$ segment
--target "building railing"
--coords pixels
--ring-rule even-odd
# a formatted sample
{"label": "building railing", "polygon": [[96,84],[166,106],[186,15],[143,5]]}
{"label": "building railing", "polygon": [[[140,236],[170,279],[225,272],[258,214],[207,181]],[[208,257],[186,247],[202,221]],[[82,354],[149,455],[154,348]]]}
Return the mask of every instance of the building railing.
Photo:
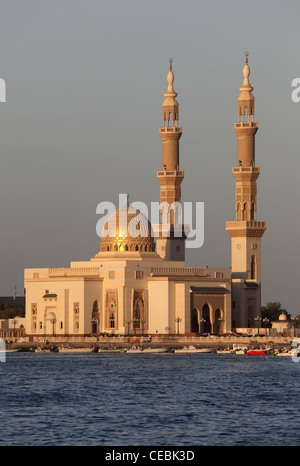
{"label": "building railing", "polygon": [[178,127],[174,126],[170,127],[166,126],[164,127],[160,127],[160,132],[166,132],[170,133],[174,132],[172,133],[182,132],[182,127]]}
{"label": "building railing", "polygon": [[159,170],[161,171],[157,171],[157,175],[160,176],[172,176],[170,175],[177,176],[184,176],[184,171],[182,170],[172,170],[174,171],[166,170]]}
{"label": "building railing", "polygon": [[235,122],[235,127],[255,127],[253,128],[257,127],[257,122],[247,122],[243,121],[245,122]]}
{"label": "building railing", "polygon": [[232,171],[235,172],[254,172],[258,173],[260,172],[260,168],[259,167],[255,167],[249,166],[251,167],[244,167],[240,166],[238,167],[233,167]]}
{"label": "building railing", "polygon": [[98,267],[81,267],[77,268],[49,268],[49,277],[60,276],[87,276],[85,275],[92,276],[99,276],[100,270]]}
{"label": "building railing", "polygon": [[206,268],[183,267],[182,267],[152,267],[150,272],[154,275],[190,275],[203,276],[207,276],[207,273]]}
{"label": "building railing", "polygon": [[251,228],[266,228],[266,222],[262,221],[227,221],[226,223],[226,227],[229,228],[246,228],[244,227]]}

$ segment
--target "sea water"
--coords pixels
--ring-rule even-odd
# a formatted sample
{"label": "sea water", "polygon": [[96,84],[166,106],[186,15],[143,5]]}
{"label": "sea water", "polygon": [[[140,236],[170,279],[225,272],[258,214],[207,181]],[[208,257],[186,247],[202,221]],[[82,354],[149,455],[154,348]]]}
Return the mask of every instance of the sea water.
{"label": "sea water", "polygon": [[0,364],[1,391],[0,402],[1,430],[0,445],[46,446],[51,445],[122,446],[126,445],[145,446],[204,446],[208,445],[251,446],[300,445],[300,403],[300,364],[287,357],[275,357],[222,354],[174,354],[70,353],[7,353],[6,362]]}

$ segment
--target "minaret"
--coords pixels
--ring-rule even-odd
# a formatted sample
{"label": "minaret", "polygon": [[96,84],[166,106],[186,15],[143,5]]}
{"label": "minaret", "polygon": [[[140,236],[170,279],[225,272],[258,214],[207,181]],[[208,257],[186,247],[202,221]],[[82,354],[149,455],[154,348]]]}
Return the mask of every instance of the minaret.
{"label": "minaret", "polygon": [[259,321],[254,319],[260,316],[261,306],[261,239],[266,229],[265,222],[256,220],[257,204],[257,190],[256,183],[261,169],[255,165],[255,135],[258,129],[257,123],[254,119],[254,97],[252,93],[253,89],[249,81],[250,69],[248,65],[248,52],[245,52],[246,62],[243,70],[244,82],[240,89],[241,93],[238,99],[238,120],[235,124],[235,131],[237,135],[237,166],[232,168],[232,172],[236,182],[236,221],[226,223],[226,229],[231,237],[232,293],[232,305],[233,327],[257,327]]}
{"label": "minaret", "polygon": [[170,59],[169,71],[167,76],[168,88],[164,95],[165,99],[162,106],[163,120],[163,126],[158,130],[162,141],[162,169],[157,172],[157,176],[160,184],[160,221],[159,230],[156,234],[157,253],[166,260],[171,261],[185,261],[185,238],[180,216],[181,210],[181,184],[184,177],[184,172],[179,170],[179,140],[182,134],[182,129],[179,125],[179,105],[176,99],[177,95],[173,88],[174,76],[172,69],[172,59]]}

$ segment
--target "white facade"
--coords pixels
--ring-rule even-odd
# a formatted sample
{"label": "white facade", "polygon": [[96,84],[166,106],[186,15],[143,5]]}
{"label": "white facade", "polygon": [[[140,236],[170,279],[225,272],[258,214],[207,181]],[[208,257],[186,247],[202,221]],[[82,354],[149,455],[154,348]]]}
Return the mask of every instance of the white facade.
{"label": "white facade", "polygon": [[[188,333],[192,332],[191,313],[191,287],[211,288],[215,292],[216,287],[229,290],[222,311],[227,318],[222,331],[229,331],[231,327],[231,307],[229,298],[231,286],[229,269],[190,268],[182,266],[182,262],[167,262],[155,253],[127,252],[118,252],[114,253],[104,252],[87,262],[72,262],[70,268],[46,269],[25,269],[26,304],[26,334],[31,337],[64,336],[81,337],[100,333],[129,334],[161,334]],[[210,294],[205,292],[202,299],[210,305]],[[212,312],[210,317],[212,330],[214,317]],[[201,309],[199,309],[199,333],[200,329]],[[175,322],[178,317],[181,322]],[[221,274],[223,279],[217,278]]]}

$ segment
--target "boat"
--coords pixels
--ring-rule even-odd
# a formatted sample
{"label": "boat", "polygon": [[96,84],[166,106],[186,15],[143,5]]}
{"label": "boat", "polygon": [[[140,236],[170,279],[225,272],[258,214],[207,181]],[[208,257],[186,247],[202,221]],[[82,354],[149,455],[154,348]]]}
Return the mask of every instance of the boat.
{"label": "boat", "polygon": [[20,350],[16,349],[1,349],[0,347],[0,356],[3,352],[4,354],[6,353],[10,353],[17,352]]}
{"label": "boat", "polygon": [[28,352],[32,353],[35,352],[35,348],[31,347],[22,347],[18,349],[17,352]]}
{"label": "boat", "polygon": [[145,353],[165,353],[169,352],[169,348],[153,348],[149,347],[151,348],[144,348],[143,351]]}
{"label": "boat", "polygon": [[217,348],[216,353],[221,354],[232,354],[233,350],[232,352],[232,349],[218,349]]}
{"label": "boat", "polygon": [[180,348],[182,349],[176,349],[175,348],[174,353],[182,353],[186,354],[195,353],[215,353],[215,349],[213,348],[197,348],[191,345],[191,346]]}
{"label": "boat", "polygon": [[294,349],[287,351],[289,350],[286,350],[275,353],[276,356],[281,356],[292,357],[295,350],[295,347]]}
{"label": "boat", "polygon": [[247,352],[247,348],[246,346],[234,345],[233,346],[232,353],[238,355],[245,355]]}
{"label": "boat", "polygon": [[50,348],[50,352],[53,352],[58,353],[59,352],[59,348],[56,346]]}
{"label": "boat", "polygon": [[252,349],[247,351],[247,355],[269,355],[269,351],[265,349]]}
{"label": "boat", "polygon": [[124,350],[125,353],[146,354],[152,353],[150,354],[158,353],[165,353],[169,352],[169,349],[167,348],[147,348],[137,347],[133,347]]}

